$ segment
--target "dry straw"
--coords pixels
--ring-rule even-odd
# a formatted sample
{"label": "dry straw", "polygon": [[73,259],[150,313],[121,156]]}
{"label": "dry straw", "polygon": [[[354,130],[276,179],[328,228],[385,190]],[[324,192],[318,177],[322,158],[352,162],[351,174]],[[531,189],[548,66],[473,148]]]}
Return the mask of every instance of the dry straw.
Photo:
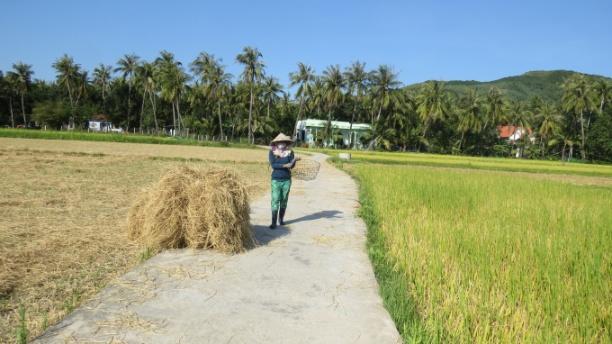
{"label": "dry straw", "polygon": [[320,167],[320,163],[314,160],[310,159],[303,159],[298,161],[295,166],[291,171],[292,178],[308,181],[313,180],[317,177]]}
{"label": "dry straw", "polygon": [[153,249],[176,248],[210,248],[229,253],[240,252],[254,244],[249,223],[249,206],[246,186],[234,172],[226,169],[198,169],[182,166],[166,173],[157,184],[145,191],[133,206],[128,215],[128,223],[129,237]]}

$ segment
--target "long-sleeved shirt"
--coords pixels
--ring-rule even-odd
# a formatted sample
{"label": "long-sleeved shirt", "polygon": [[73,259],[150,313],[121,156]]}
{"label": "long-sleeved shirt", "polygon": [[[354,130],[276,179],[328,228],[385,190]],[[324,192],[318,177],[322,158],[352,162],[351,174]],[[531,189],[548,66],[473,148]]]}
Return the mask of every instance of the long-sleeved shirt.
{"label": "long-sleeved shirt", "polygon": [[271,177],[274,180],[286,180],[291,179],[291,173],[290,168],[283,167],[283,165],[288,164],[293,162],[294,157],[294,153],[292,152],[285,157],[279,157],[273,154],[273,153],[270,149],[269,154],[269,161],[270,165],[273,169]]}

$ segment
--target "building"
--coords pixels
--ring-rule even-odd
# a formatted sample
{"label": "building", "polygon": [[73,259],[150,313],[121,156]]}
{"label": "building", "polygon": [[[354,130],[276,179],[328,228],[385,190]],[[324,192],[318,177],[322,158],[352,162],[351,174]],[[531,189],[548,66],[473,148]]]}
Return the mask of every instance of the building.
{"label": "building", "polygon": [[536,140],[532,135],[532,130],[529,128],[524,128],[519,126],[509,125],[501,126],[501,125],[497,127],[498,131],[499,137],[506,140],[510,143],[513,144],[521,139],[524,135],[529,135],[529,139],[532,143]]}
{"label": "building", "polygon": [[123,132],[123,128],[115,128],[113,124],[109,121],[105,115],[95,115],[92,119],[88,120],[87,125],[88,131],[101,132]]}
{"label": "building", "polygon": [[331,121],[333,135],[336,140],[332,139],[326,141],[323,139],[325,130],[328,124],[328,120],[306,119],[297,122],[296,132],[297,132],[296,142],[300,143],[304,143],[310,146],[321,145],[325,147],[331,147],[337,145],[340,140],[343,146],[348,147],[350,143],[350,138],[352,134],[353,148],[362,148],[363,144],[360,140],[371,132],[371,125],[360,123],[353,123],[351,128],[350,122],[338,121]]}

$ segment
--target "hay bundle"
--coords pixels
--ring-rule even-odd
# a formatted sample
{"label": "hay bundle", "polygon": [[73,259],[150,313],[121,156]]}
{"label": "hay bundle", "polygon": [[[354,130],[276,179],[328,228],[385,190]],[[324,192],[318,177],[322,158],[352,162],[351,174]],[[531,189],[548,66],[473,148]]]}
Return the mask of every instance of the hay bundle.
{"label": "hay bundle", "polygon": [[145,191],[132,207],[128,216],[129,237],[157,250],[167,248],[212,248],[223,252],[234,253],[240,252],[253,244],[249,220],[249,208],[247,191],[245,185],[234,172],[224,169],[213,169],[203,170],[182,166],[166,173],[157,184]]}
{"label": "hay bundle", "polygon": [[292,178],[303,180],[307,181],[314,180],[318,174],[320,167],[320,163],[314,160],[310,159],[302,159],[297,162],[295,166],[291,171]]}

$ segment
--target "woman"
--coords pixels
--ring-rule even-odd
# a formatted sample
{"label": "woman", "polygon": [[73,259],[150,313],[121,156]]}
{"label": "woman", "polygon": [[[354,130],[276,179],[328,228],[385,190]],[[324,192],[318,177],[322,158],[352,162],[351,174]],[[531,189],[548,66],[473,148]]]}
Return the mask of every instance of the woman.
{"label": "woman", "polygon": [[287,205],[289,192],[291,187],[291,170],[295,165],[296,161],[301,159],[295,156],[293,152],[288,147],[294,142],[290,137],[280,133],[271,143],[269,154],[269,162],[272,169],[271,182],[271,198],[272,222],[269,228],[272,229],[276,228],[278,219],[280,225],[284,225],[284,217]]}

